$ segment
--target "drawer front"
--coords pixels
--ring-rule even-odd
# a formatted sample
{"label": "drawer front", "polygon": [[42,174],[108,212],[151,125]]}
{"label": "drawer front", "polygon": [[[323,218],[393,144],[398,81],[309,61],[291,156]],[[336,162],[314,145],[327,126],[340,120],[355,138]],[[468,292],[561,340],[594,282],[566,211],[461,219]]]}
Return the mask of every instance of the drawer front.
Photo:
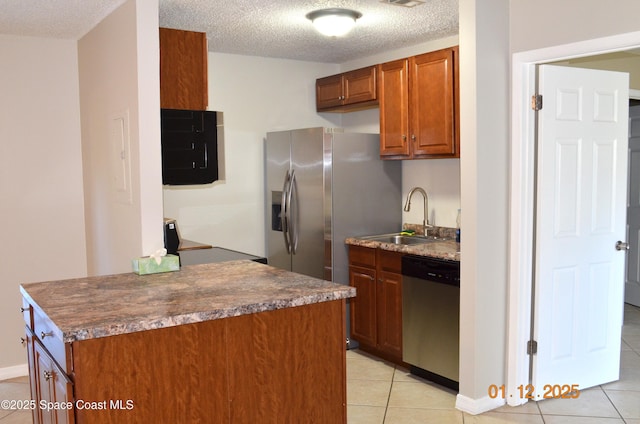
{"label": "drawer front", "polygon": [[23,296],[22,300],[22,304],[21,311],[22,312],[24,321],[28,328],[33,329],[34,324],[33,319],[33,308],[25,298]]}
{"label": "drawer front", "polygon": [[400,252],[389,251],[378,249],[376,254],[378,254],[377,261],[379,268],[382,271],[400,274],[402,269],[401,263],[401,259],[403,254]]}
{"label": "drawer front", "polygon": [[354,266],[358,266],[371,268],[375,268],[376,262],[376,249],[358,246],[350,245],[349,248],[349,265]]}
{"label": "drawer front", "polygon": [[33,311],[33,329],[35,336],[42,344],[65,373],[68,373],[67,364],[67,358],[64,341],[55,333],[57,329],[49,319],[38,310],[34,308]]}

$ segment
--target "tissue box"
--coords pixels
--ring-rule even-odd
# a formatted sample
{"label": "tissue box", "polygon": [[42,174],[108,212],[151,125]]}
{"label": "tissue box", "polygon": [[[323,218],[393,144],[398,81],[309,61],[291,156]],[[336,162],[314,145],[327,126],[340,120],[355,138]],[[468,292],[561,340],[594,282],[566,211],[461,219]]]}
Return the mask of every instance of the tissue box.
{"label": "tissue box", "polygon": [[133,270],[136,274],[142,275],[174,271],[178,271],[180,267],[179,262],[179,256],[170,254],[162,257],[162,261],[158,265],[154,257],[140,257],[132,260]]}

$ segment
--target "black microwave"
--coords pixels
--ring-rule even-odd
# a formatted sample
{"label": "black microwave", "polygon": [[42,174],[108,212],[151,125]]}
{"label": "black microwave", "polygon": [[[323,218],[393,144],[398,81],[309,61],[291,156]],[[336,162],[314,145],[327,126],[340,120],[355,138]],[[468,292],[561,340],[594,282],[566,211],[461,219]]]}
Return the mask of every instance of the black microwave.
{"label": "black microwave", "polygon": [[185,185],[208,184],[218,180],[218,142],[222,135],[223,127],[222,112],[168,109],[161,109],[161,139],[162,161],[162,177],[164,185]]}

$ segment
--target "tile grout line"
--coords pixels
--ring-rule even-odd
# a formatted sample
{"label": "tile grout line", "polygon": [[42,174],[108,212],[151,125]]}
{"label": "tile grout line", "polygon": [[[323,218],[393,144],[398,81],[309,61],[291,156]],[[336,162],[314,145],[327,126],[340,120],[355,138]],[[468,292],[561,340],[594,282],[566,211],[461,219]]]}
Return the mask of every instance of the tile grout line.
{"label": "tile grout line", "polygon": [[626,423],[626,421],[624,417],[623,417],[621,413],[618,409],[614,402],[612,401],[604,387],[603,388],[601,384],[600,386],[599,386],[605,395],[607,399],[611,404],[618,414],[620,419],[625,423]]}
{"label": "tile grout line", "polygon": [[538,413],[541,418],[543,424],[546,424],[546,421],[543,413],[540,407],[540,403],[539,402],[535,402],[535,405],[537,409]]}
{"label": "tile grout line", "polygon": [[398,366],[394,365],[394,368],[391,381],[391,385],[390,386],[384,413],[382,424],[385,424],[387,417],[387,413],[388,411],[391,394],[395,380],[396,370],[397,372],[397,367]]}

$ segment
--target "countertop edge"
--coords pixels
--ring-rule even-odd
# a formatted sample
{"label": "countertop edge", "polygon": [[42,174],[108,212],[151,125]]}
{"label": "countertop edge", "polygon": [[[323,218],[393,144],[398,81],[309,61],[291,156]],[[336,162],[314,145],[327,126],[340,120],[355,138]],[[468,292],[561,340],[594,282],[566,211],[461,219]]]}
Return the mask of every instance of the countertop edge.
{"label": "countertop edge", "polygon": [[433,241],[422,244],[402,245],[367,239],[359,237],[349,237],[345,239],[345,244],[349,245],[373,248],[379,248],[383,250],[398,252],[402,253],[450,260],[460,262],[460,244],[454,241]]}
{"label": "countertop edge", "polygon": [[282,300],[277,300],[256,304],[250,304],[223,309],[170,316],[152,320],[120,325],[99,326],[86,330],[74,330],[65,332],[58,330],[63,341],[67,343],[138,332],[172,327],[240,316],[313,304],[350,298],[355,296],[355,288],[347,295],[343,296],[334,294],[314,295]]}

